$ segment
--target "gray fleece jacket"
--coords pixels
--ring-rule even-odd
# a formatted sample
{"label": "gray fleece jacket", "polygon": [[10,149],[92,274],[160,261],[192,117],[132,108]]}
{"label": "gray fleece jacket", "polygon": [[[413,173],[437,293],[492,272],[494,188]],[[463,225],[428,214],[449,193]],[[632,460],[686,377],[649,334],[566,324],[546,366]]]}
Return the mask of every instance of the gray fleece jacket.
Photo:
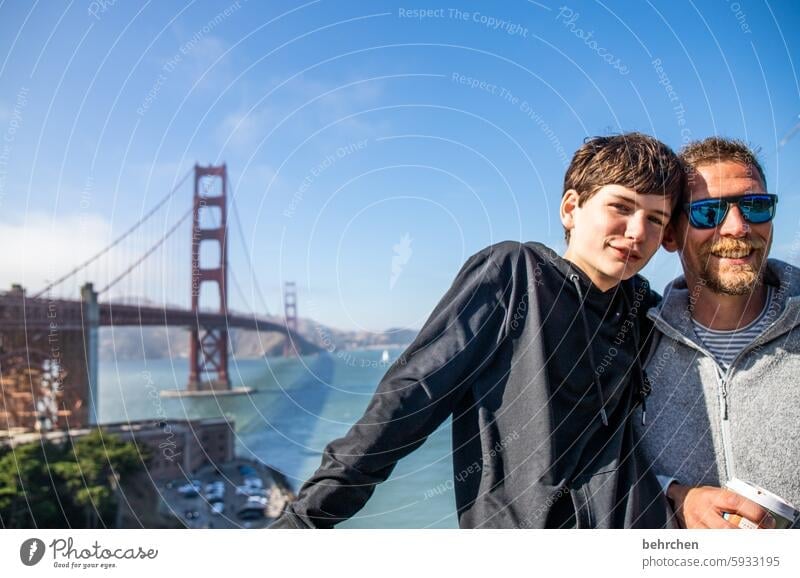
{"label": "gray fleece jacket", "polygon": [[642,438],[643,452],[658,474],[672,476],[683,484],[720,486],[733,476],[756,484],[781,496],[796,506],[800,505],[800,323],[800,269],[778,260],[769,260],[764,282],[777,287],[769,311],[770,323],[761,335],[738,355],[726,372],[714,359],[695,334],[688,309],[690,292],[684,277],[677,278],[665,290],[665,298],[658,308],[651,309],[647,315],[655,322],[654,343],[647,361],[647,372],[652,382],[652,391],[647,400],[646,425],[639,419],[633,420]]}

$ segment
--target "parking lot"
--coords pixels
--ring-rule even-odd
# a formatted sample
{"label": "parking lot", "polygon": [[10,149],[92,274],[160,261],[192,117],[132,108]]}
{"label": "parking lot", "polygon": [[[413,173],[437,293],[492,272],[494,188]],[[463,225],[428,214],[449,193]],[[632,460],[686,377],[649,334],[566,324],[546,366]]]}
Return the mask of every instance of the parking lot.
{"label": "parking lot", "polygon": [[163,484],[161,490],[164,501],[163,507],[179,518],[187,528],[263,528],[269,525],[279,513],[282,506],[274,502],[284,499],[282,490],[277,487],[270,471],[258,463],[240,459],[225,464],[204,466],[188,479],[176,479]]}

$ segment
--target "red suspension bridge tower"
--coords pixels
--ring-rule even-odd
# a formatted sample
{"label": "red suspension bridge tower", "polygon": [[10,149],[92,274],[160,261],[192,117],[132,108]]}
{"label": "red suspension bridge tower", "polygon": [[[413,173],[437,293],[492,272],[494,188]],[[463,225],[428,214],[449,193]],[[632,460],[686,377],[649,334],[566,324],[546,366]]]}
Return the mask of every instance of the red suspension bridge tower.
{"label": "red suspension bridge tower", "polygon": [[284,357],[297,356],[297,344],[293,342],[292,336],[296,334],[297,330],[297,300],[296,283],[287,281],[284,285],[284,320],[287,330],[286,340],[284,342],[283,353]]}
{"label": "red suspension bridge tower", "polygon": [[[197,322],[192,326],[190,338],[189,378],[188,389],[194,391],[209,389],[230,389],[228,370],[228,337],[227,324],[209,326],[199,322],[200,298],[204,287],[215,284],[219,299],[218,313],[227,320],[227,194],[228,186],[226,165],[219,166],[195,167],[191,254],[191,310]],[[204,268],[201,263],[201,246],[205,244],[217,244],[219,251],[209,251],[220,256],[218,262]],[[201,220],[213,222],[211,227],[201,227]]]}

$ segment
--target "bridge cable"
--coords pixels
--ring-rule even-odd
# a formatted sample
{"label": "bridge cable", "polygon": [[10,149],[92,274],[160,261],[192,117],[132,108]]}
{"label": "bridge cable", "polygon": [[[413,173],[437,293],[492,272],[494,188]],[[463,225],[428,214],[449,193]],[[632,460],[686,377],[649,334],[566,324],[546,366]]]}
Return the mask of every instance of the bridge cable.
{"label": "bridge cable", "polygon": [[94,262],[120,243],[147,220],[172,197],[194,171],[193,167],[183,177],[168,194],[157,203],[149,212],[106,247],[85,261],[74,268],[66,274],[49,284],[36,294],[33,298],[39,298],[56,286],[59,285]]}
{"label": "bridge cable", "polygon": [[238,226],[236,227],[247,259],[248,267],[251,273],[254,286],[266,314],[269,315],[269,310],[258,280],[253,271],[253,263],[249,253],[243,231],[243,226],[236,202],[236,197],[235,192],[232,191],[231,200],[234,216]]}
{"label": "bridge cable", "polygon": [[101,294],[107,291],[124,278],[151,255],[156,249],[166,241],[193,212],[194,208],[192,207],[169,229],[165,235],[161,238],[152,246],[138,259],[107,285],[97,292]]}

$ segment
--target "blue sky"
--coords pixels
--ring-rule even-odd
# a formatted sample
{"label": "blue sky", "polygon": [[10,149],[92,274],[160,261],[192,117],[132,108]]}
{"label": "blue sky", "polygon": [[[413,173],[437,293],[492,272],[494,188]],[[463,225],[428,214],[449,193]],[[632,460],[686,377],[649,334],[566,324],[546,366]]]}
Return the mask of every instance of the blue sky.
{"label": "blue sky", "polygon": [[[562,252],[564,248],[557,209],[566,162],[586,136],[634,130],[650,133],[677,149],[686,140],[717,134],[740,138],[761,146],[770,189],[781,196],[773,256],[798,263],[800,134],[782,147],[778,142],[800,119],[799,48],[796,38],[800,9],[795,2],[482,2],[459,2],[457,7],[429,2],[106,2],[2,2],[0,11],[0,285],[16,281],[37,289],[104,245],[151,208],[194,163],[227,163],[253,271],[238,236],[231,240],[230,263],[242,291],[231,290],[231,308],[261,311],[252,289],[256,277],[272,313],[280,308],[280,287],[286,279],[298,282],[299,314],[337,327],[377,330],[400,326],[418,328],[469,255],[494,242],[508,239],[541,241]],[[116,296],[143,295],[185,305],[190,291],[188,230],[119,288]],[[141,234],[110,254],[110,262],[88,272],[98,285],[149,245],[189,208],[191,189],[187,185]],[[661,251],[644,272],[658,289],[679,272],[678,259]]]}

